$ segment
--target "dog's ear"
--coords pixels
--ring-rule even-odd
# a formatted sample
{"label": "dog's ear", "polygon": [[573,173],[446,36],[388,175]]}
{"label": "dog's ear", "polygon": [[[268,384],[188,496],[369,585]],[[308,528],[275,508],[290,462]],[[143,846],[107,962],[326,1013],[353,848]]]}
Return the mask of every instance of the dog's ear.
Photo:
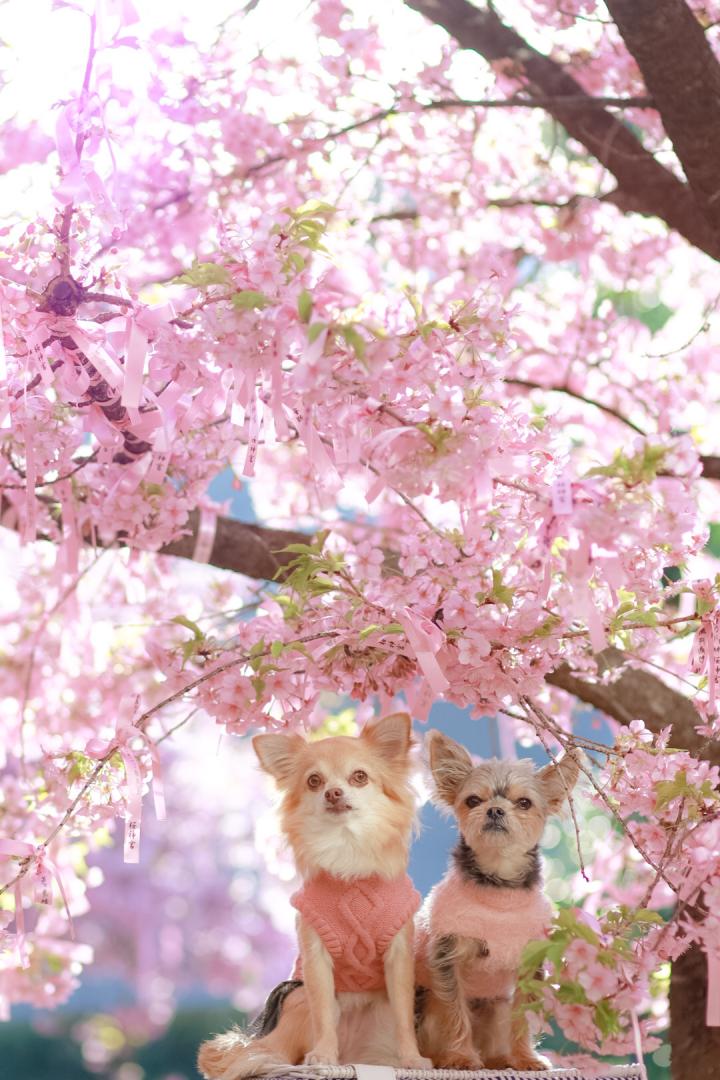
{"label": "dog's ear", "polygon": [[304,739],[296,734],[267,733],[255,736],[252,740],[253,747],[263,770],[272,775],[281,786],[291,777],[295,767],[295,762],[298,752],[307,745]]}
{"label": "dog's ear", "polygon": [[580,750],[574,747],[569,750],[556,762],[552,762],[541,769],[537,775],[545,795],[549,813],[554,813],[560,810],[565,799],[571,794],[579,775]]}
{"label": "dog's ear", "polygon": [[411,717],[406,713],[396,713],[380,718],[373,718],[366,723],[359,737],[370,744],[374,750],[384,757],[396,761],[406,758],[411,744]]}
{"label": "dog's ear", "polygon": [[474,767],[471,757],[462,746],[437,730],[431,730],[426,737],[425,743],[438,796],[452,806],[460,788]]}

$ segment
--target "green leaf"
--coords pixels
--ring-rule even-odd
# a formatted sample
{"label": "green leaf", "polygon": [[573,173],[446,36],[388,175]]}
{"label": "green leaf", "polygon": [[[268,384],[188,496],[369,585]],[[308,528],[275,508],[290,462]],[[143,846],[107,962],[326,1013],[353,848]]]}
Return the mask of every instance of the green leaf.
{"label": "green leaf", "polygon": [[280,656],[283,652],[285,646],[282,641],[273,641],[270,647],[270,650],[272,657],[276,658]]}
{"label": "green leaf", "polygon": [[644,924],[657,924],[662,925],[665,921],[659,913],[645,908],[639,908],[634,913],[634,917],[635,921]]}
{"label": "green leaf", "polygon": [[323,322],[315,322],[308,327],[308,341],[311,345],[317,339],[322,331],[326,329],[326,324]]}
{"label": "green leaf", "polygon": [[172,618],[170,621],[179,625],[181,625],[192,631],[194,640],[199,641],[204,641],[205,637],[203,632],[197,624],[185,616],[179,615]]}
{"label": "green leaf", "polygon": [[534,972],[542,963],[546,957],[550,946],[550,942],[546,940],[535,940],[529,942],[523,950],[521,957],[521,969],[525,971]]}
{"label": "green leaf", "polygon": [[353,325],[344,325],[337,328],[339,332],[345,340],[349,347],[353,349],[358,359],[364,359],[366,351],[366,343],[364,339]]}
{"label": "green leaf", "polygon": [[207,288],[213,285],[227,285],[232,284],[232,277],[229,271],[224,266],[211,262],[203,262],[195,261],[190,269],[172,279],[171,283],[186,284],[201,289]]}
{"label": "green leaf", "polygon": [[564,908],[558,914],[556,918],[556,925],[561,928],[569,932],[575,937],[579,937],[594,945],[598,944],[599,940],[595,931],[585,923],[580,920],[572,909],[568,908]]}
{"label": "green leaf", "polygon": [[705,546],[705,550],[709,551],[714,556],[720,558],[720,522],[709,522],[709,536],[707,544]]}
{"label": "green leaf", "polygon": [[594,1022],[604,1037],[614,1034],[616,1034],[620,1031],[619,1016],[618,1011],[607,1001],[602,1000],[595,1005],[594,1014]]}
{"label": "green leaf", "polygon": [[298,297],[298,311],[301,321],[306,324],[309,323],[312,314],[313,306],[313,300],[311,295],[307,290],[303,290]]}
{"label": "green leaf", "polygon": [[336,211],[336,207],[324,202],[315,199],[311,199],[295,210],[286,209],[286,212],[292,217],[297,219],[310,216],[310,217],[318,215],[327,216],[333,215]]}
{"label": "green leaf", "polygon": [[640,321],[654,334],[663,328],[674,312],[655,296],[648,296],[636,290],[627,289],[620,291],[602,287],[598,290],[593,309],[593,317],[597,317],[599,309],[604,301],[608,300],[618,315]]}
{"label": "green leaf", "polygon": [[679,770],[673,779],[659,782],[655,785],[656,797],[655,810],[658,811],[663,809],[676,798],[687,797],[695,793],[696,789],[687,783],[686,770]]}
{"label": "green leaf", "polygon": [[587,998],[584,989],[579,983],[572,981],[567,981],[560,984],[556,992],[556,996],[559,1001],[570,1004],[587,1004]]}
{"label": "green leaf", "polygon": [[270,305],[272,302],[264,293],[254,290],[242,290],[235,293],[231,298],[231,303],[236,310],[243,310],[262,309]]}
{"label": "green leaf", "polygon": [[509,608],[511,607],[514,594],[514,589],[503,585],[502,573],[500,570],[493,568],[492,573],[493,586],[491,595],[497,603],[505,604]]}

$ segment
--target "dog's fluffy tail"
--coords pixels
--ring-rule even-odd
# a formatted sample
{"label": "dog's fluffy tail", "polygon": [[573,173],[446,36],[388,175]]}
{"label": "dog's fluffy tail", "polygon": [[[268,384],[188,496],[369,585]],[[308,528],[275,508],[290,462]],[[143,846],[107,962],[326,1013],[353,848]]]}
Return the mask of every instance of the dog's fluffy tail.
{"label": "dog's fluffy tail", "polygon": [[248,1039],[248,1035],[238,1027],[223,1034],[218,1035],[202,1044],[199,1050],[197,1061],[199,1071],[206,1080],[245,1080],[250,1077],[261,1077],[277,1072],[279,1066],[288,1063],[282,1061],[278,1053],[263,1045],[263,1041]]}

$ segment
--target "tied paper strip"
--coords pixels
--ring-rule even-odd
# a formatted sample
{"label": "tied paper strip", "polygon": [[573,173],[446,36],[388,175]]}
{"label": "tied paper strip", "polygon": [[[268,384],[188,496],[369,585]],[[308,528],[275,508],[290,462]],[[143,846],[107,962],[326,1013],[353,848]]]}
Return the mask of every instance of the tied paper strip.
{"label": "tied paper strip", "polygon": [[7,359],[4,344],[4,336],[2,312],[2,303],[0,300],[0,428],[7,428],[11,426],[10,407],[10,400],[7,383],[8,377]]}
{"label": "tied paper strip", "polygon": [[[44,845],[35,846],[27,842],[4,838],[0,838],[0,855],[14,856],[35,861],[35,871],[34,898],[37,903],[50,904],[52,900],[52,893],[50,875],[55,879],[63,902],[69,925],[71,936],[74,940],[74,928],[65,891],[60,873],[56,866],[47,856]],[[25,933],[24,913],[22,899],[22,877],[14,883],[16,939],[20,966],[25,969],[29,966]]]}
{"label": "tied paper strip", "polygon": [[[121,403],[125,408],[139,408],[143,393],[143,378],[146,358],[149,350],[149,334],[171,321],[175,316],[174,307],[168,300],[160,304],[139,309],[133,316],[128,316],[126,323],[126,332],[124,374]],[[166,400],[163,396],[163,405]]]}
{"label": "tied paper strip", "polygon": [[425,617],[406,606],[402,611],[399,620],[405,631],[408,641],[416,656],[418,664],[435,694],[440,696],[450,684],[436,658],[436,654],[445,643],[445,636],[441,629]]}
{"label": "tied paper strip", "polygon": [[556,516],[568,516],[572,514],[573,510],[573,498],[572,485],[570,480],[565,474],[556,479],[551,488],[551,497],[553,513]]}
{"label": "tied paper strip", "polygon": [[720,943],[706,942],[707,954],[707,991],[706,1014],[706,1027],[720,1027],[720,953],[717,948]]}
{"label": "tied paper strip", "polygon": [[255,476],[255,464],[257,455],[260,429],[260,416],[257,397],[257,388],[254,384],[250,389],[247,412],[248,420],[248,440],[246,456],[241,475],[251,478]]}
{"label": "tied paper strip", "polygon": [[636,1009],[632,1009],[630,1012],[634,1043],[641,1080],[648,1080],[648,1075],[645,1067],[641,1031]]}
{"label": "tied paper strip", "polygon": [[201,509],[195,546],[192,558],[197,563],[209,563],[215,540],[217,521],[217,515],[212,511]]}
{"label": "tied paper strip", "polygon": [[142,775],[136,755],[129,744],[133,739],[138,737],[142,739],[151,756],[152,786],[155,812],[157,820],[164,820],[166,816],[164,794],[159,753],[156,746],[143,730],[133,724],[120,721],[117,726],[115,739],[108,742],[93,737],[87,744],[84,750],[89,756],[97,760],[104,758],[116,749],[121,755],[125,771],[127,808],[125,815],[124,862],[135,864],[139,863],[142,806]]}
{"label": "tied paper strip", "polygon": [[720,682],[720,612],[714,611],[702,615],[700,628],[696,632],[689,660],[690,670],[695,674],[700,675],[707,674],[708,680],[708,704],[713,713],[717,712],[717,693]]}
{"label": "tied paper strip", "polygon": [[139,408],[142,395],[144,367],[148,348],[148,338],[146,332],[131,317],[128,322],[121,404],[128,408]]}

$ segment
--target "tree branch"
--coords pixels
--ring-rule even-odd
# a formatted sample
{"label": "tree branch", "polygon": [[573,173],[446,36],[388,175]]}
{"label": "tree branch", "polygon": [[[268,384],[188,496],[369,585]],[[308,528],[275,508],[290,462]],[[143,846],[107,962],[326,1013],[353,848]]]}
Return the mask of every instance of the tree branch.
{"label": "tree branch", "polygon": [[[673,689],[657,677],[637,667],[624,667],[614,681],[607,683],[593,680],[572,670],[566,663],[546,676],[547,683],[564,690],[586,703],[604,712],[625,726],[635,719],[643,720],[648,729],[656,733],[671,725],[670,745],[686,751],[720,766],[720,742],[706,738],[695,730],[700,718],[690,699]],[[620,667],[625,658],[620,650],[609,648],[598,657],[605,670]]]}
{"label": "tree branch", "polygon": [[[611,406],[586,396],[565,386],[544,385],[535,381],[512,377],[508,377],[504,380],[507,385],[515,385],[525,389],[565,394],[585,404],[596,408],[610,415],[642,436],[648,437],[648,433],[642,429],[618,410]],[[701,455],[700,459],[703,477],[710,479],[720,479],[720,456],[714,455]]]}
{"label": "tree branch", "polygon": [[673,144],[697,203],[711,225],[716,239],[720,234],[720,144],[717,133],[720,128],[720,66],[700,24],[684,0],[606,0],[608,9],[614,19],[628,49],[638,64],[647,87],[658,106],[664,127]]}
{"label": "tree branch", "polygon": [[[694,245],[716,259],[720,259],[720,240],[707,228],[707,220],[690,187],[661,165],[617,116],[592,104],[592,98],[560,64],[534,49],[516,31],[502,23],[492,7],[479,9],[467,0],[405,0],[406,4],[447,30],[462,47],[479,53],[489,62],[511,58],[530,96],[556,99],[546,110],[616,178],[619,189],[605,199],[624,211],[659,217]],[[566,105],[568,97],[574,102],[585,97],[587,108]]]}
{"label": "tree branch", "polygon": [[[226,517],[218,516],[214,541],[208,563],[213,566],[233,571],[255,579],[273,579],[277,571],[295,559],[297,554],[281,551],[290,544],[313,542],[313,535],[297,531],[273,529],[254,524],[248,524]],[[190,515],[189,526],[193,533],[162,548],[160,553],[193,559],[197,538],[200,513],[194,510]]]}

